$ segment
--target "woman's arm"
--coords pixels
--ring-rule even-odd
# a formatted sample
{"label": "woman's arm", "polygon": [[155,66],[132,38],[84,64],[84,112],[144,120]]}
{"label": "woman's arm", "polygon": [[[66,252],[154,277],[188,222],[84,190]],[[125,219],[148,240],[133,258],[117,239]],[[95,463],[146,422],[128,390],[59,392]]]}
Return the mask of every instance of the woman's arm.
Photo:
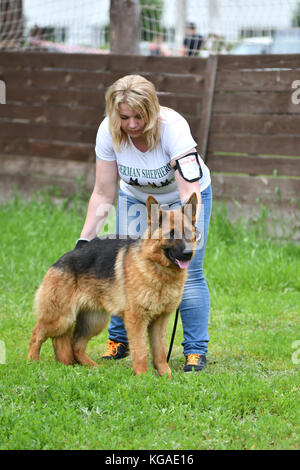
{"label": "woman's arm", "polygon": [[116,161],[107,161],[98,159],[96,165],[96,175],[94,188],[90,198],[86,219],[82,230],[80,238],[90,240],[96,237],[104,223],[111,207],[114,202],[118,185],[118,170]]}

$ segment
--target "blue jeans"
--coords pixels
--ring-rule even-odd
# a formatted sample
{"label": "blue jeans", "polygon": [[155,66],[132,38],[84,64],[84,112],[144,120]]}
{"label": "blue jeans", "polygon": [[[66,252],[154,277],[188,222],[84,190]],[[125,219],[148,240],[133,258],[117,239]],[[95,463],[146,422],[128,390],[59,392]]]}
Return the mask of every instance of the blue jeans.
{"label": "blue jeans", "polygon": [[[199,354],[206,355],[209,341],[208,326],[210,303],[210,297],[208,287],[203,272],[203,263],[206,244],[208,234],[212,203],[212,194],[211,185],[201,193],[202,201],[202,205],[199,219],[197,223],[197,227],[202,236],[201,243],[196,252],[188,268],[188,277],[186,282],[182,299],[180,306],[180,313],[182,322],[184,341],[182,342],[184,355],[191,354]],[[139,234],[141,235],[145,232],[147,225],[147,216],[145,204],[130,196],[128,196],[120,190],[118,202],[116,229],[116,234],[129,235]],[[123,321],[120,317],[112,316],[109,328],[109,339],[126,344],[128,343],[127,336]],[[168,207],[173,208],[180,205],[180,200]]]}

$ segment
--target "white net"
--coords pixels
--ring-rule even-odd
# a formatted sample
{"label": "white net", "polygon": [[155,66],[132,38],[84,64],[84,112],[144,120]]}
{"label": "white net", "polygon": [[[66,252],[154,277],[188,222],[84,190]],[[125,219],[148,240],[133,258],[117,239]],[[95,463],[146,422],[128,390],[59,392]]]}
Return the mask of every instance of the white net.
{"label": "white net", "polygon": [[[212,51],[226,53],[244,38],[255,37],[252,41],[253,53],[256,53],[254,44],[262,37],[272,39],[278,30],[285,30],[295,26],[299,31],[300,21],[300,0],[140,0],[140,53],[146,55],[206,55]],[[0,0],[0,49],[12,50],[28,48],[66,52],[90,52],[105,53],[109,52],[109,14],[110,0]],[[261,41],[267,44],[269,40]]]}

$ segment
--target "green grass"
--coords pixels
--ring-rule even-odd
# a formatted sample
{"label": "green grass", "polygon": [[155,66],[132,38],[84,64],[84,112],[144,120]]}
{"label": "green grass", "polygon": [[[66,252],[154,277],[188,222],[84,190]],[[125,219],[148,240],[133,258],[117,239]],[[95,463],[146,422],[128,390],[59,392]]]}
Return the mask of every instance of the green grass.
{"label": "green grass", "polygon": [[[0,365],[0,449],[211,449],[299,449],[299,397],[300,393],[299,364],[292,360],[294,342],[300,339],[299,313],[300,309],[300,246],[289,242],[274,242],[266,235],[264,215],[251,226],[241,222],[231,225],[223,208],[215,203],[205,261],[205,271],[211,294],[210,342],[207,369],[199,374],[184,374],[182,370],[184,362],[181,345],[183,329],[179,323],[170,363],[173,373],[172,380],[158,377],[152,367],[140,378],[133,376],[130,357],[120,361],[105,361],[102,367],[92,369],[78,366],[68,367],[55,362],[50,341],[43,345],[40,363],[26,363],[29,340],[35,321],[32,311],[33,295],[47,269],[64,251],[72,249],[81,229],[87,204],[74,199],[60,207],[51,203],[50,196],[40,196],[27,204],[17,197],[0,207],[1,228],[0,235],[0,339],[6,350],[6,363]],[[88,349],[89,355],[97,362],[106,345],[107,333],[91,340]],[[169,341],[173,324],[171,320],[169,328]]]}

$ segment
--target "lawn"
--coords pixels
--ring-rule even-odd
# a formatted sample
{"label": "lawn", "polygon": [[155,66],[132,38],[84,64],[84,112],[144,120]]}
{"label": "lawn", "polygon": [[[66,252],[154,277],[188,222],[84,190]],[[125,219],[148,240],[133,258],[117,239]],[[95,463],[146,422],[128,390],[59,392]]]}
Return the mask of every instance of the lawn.
{"label": "lawn", "polygon": [[[103,361],[103,366],[94,369],[78,366],[68,367],[55,362],[51,342],[43,344],[40,363],[26,363],[29,341],[35,321],[32,311],[34,293],[48,267],[65,252],[73,248],[82,226],[87,203],[72,198],[59,205],[52,203],[49,195],[40,195],[28,203],[17,197],[0,207],[1,228],[0,235],[0,363],[0,422],[0,449],[136,449],[168,450],[173,449],[299,449],[300,393],[299,365],[300,361],[300,246],[287,241],[272,241],[265,231],[265,221],[263,216],[250,225],[241,221],[232,226],[224,208],[218,204],[214,205],[205,263],[205,271],[211,294],[210,339],[207,368],[201,373],[183,374],[182,328],[179,322],[170,363],[173,373],[172,380],[159,377],[152,367],[142,378],[133,376],[130,357],[120,361]],[[88,354],[99,363],[108,335],[104,332],[98,337],[93,339],[88,346]],[[173,324],[173,317],[169,326],[169,342]]]}

